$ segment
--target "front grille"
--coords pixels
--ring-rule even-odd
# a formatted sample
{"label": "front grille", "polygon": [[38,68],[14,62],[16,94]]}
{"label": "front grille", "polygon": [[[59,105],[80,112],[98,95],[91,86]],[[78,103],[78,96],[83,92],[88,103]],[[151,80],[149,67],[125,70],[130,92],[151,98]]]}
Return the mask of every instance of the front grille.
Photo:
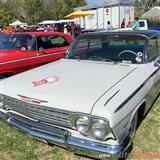
{"label": "front grille", "polygon": [[3,96],[3,100],[5,108],[9,110],[11,110],[26,116],[31,118],[40,122],[44,122],[48,124],[51,124],[65,127],[70,128],[71,128],[70,121],[70,117],[72,114],[72,112],[64,110],[56,109],[58,108],[53,108],[45,106],[35,105],[37,104],[31,104],[27,102],[10,97],[6,96]]}
{"label": "front grille", "polygon": [[40,140],[54,141],[64,143],[66,143],[69,139],[71,135],[69,131],[65,130],[64,129],[53,126],[48,125],[43,123],[39,123],[28,119],[21,116],[17,115],[13,113],[7,113],[9,117],[7,121],[10,125],[15,127],[21,131],[30,135],[36,138],[40,138]]}

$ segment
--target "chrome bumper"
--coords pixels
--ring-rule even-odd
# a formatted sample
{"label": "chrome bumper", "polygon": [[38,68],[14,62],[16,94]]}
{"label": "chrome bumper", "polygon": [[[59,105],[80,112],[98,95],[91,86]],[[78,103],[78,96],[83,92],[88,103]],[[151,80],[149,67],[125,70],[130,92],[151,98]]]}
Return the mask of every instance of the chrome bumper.
{"label": "chrome bumper", "polygon": [[[70,132],[66,130],[51,126],[47,126],[46,124],[41,124],[33,121],[29,122],[30,120],[25,121],[25,118],[23,118],[19,121],[17,118],[7,114],[3,113],[0,110],[0,118],[5,119],[6,119],[8,124],[29,135],[35,138],[44,142],[56,145],[70,150],[79,155],[83,155],[83,156],[101,159],[111,157],[109,158],[114,158],[123,152],[126,145],[125,144],[121,145],[114,146],[101,143],[82,139],[76,137],[72,137]],[[45,126],[45,131],[44,129]]]}

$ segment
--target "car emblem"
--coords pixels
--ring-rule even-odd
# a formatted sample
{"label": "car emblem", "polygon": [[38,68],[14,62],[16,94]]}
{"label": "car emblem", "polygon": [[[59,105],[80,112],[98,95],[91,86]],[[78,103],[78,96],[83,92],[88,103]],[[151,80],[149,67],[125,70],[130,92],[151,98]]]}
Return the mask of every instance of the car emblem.
{"label": "car emblem", "polygon": [[53,83],[59,80],[59,77],[55,76],[50,76],[52,77],[47,77],[47,78],[36,81],[33,81],[32,83],[34,87],[40,86],[45,84],[52,83]]}
{"label": "car emblem", "polygon": [[47,103],[47,101],[42,100],[29,97],[21,95],[17,95],[21,98],[21,100],[32,103],[37,104],[43,103]]}

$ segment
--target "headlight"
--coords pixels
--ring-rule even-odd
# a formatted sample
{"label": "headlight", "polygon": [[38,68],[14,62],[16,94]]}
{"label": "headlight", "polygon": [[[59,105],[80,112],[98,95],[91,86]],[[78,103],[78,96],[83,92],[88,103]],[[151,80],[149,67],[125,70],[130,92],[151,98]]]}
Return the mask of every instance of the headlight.
{"label": "headlight", "polygon": [[92,136],[96,138],[97,139],[104,140],[109,132],[110,132],[110,129],[108,123],[103,120],[99,119],[93,119],[91,131]]}
{"label": "headlight", "polygon": [[76,123],[76,129],[82,134],[87,135],[89,130],[89,118],[86,116],[79,116],[81,117],[77,118]]}
{"label": "headlight", "polygon": [[71,123],[74,128],[80,133],[85,136],[91,137],[99,140],[106,140],[107,136],[111,133],[111,129],[110,129],[108,121],[106,119],[99,117],[88,115],[86,114],[76,113],[72,116],[71,121]]}

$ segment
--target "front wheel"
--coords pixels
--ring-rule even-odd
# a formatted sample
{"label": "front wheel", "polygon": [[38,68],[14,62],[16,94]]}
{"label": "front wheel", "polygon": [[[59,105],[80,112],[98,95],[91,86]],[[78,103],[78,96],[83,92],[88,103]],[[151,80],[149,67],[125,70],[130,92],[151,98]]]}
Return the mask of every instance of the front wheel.
{"label": "front wheel", "polygon": [[138,124],[137,126],[138,122],[138,112],[136,112],[133,117],[129,128],[129,136],[131,141],[134,137],[137,129]]}

